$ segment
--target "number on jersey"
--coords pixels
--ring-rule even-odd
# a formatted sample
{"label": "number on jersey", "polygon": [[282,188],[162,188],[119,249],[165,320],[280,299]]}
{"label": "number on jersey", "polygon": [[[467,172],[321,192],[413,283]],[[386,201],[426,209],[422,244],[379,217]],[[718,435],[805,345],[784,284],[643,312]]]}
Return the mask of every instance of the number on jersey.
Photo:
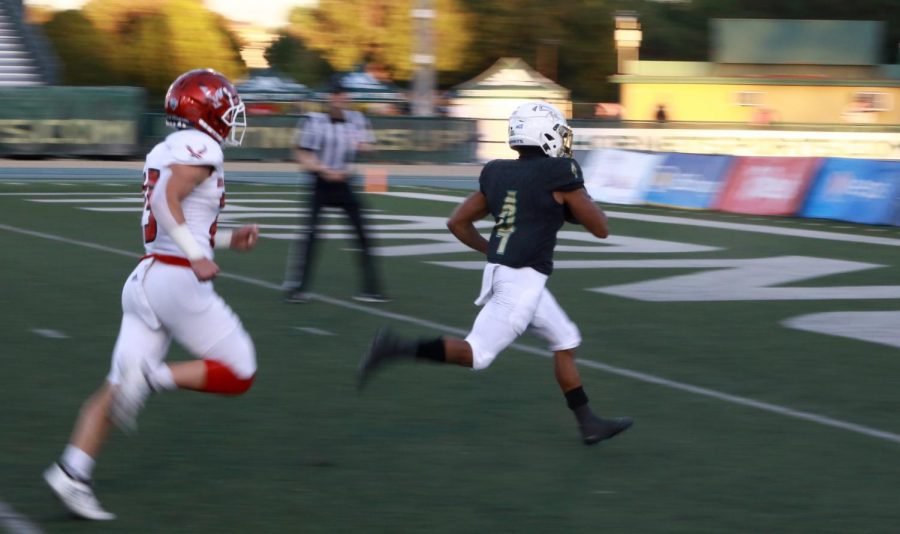
{"label": "number on jersey", "polygon": [[160,170],[151,168],[144,171],[144,178],[142,187],[145,203],[142,219],[142,224],[145,243],[151,243],[156,239],[158,231],[157,221],[153,215],[150,206],[150,199],[156,185],[160,177]]}
{"label": "number on jersey", "polygon": [[512,234],[516,229],[515,224],[516,210],[516,201],[517,191],[512,190],[507,192],[502,209],[499,215],[497,224],[495,226],[496,233],[500,240],[497,250],[497,254],[504,255],[508,241]]}

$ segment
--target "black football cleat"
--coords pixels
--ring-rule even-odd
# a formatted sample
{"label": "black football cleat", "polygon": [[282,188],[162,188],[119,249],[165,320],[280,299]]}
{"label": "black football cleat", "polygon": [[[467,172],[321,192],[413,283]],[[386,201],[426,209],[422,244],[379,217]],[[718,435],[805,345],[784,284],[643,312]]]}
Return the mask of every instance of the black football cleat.
{"label": "black football cleat", "polygon": [[624,431],[633,425],[633,419],[629,417],[621,417],[610,419],[606,419],[594,416],[583,424],[579,426],[584,444],[588,445],[592,445],[611,438]]}
{"label": "black football cleat", "polygon": [[376,333],[368,350],[361,360],[357,370],[357,383],[358,389],[362,389],[367,383],[374,371],[391,362],[406,359],[412,360],[416,348],[414,344],[396,335],[388,327],[381,327]]}

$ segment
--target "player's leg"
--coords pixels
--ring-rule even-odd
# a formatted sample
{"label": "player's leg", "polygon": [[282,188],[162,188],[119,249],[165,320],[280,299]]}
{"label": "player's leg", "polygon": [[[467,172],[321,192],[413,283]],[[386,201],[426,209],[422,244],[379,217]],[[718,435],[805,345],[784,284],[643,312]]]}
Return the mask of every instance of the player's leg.
{"label": "player's leg", "polygon": [[253,383],[256,369],[255,350],[251,339],[242,326],[234,330],[202,354],[197,354],[201,359],[190,361],[168,363],[173,376],[173,383],[176,388],[202,392],[229,395],[240,395],[249,390]]}
{"label": "player's leg", "polygon": [[485,270],[491,270],[490,277],[486,274],[483,280],[482,296],[478,301],[485,304],[477,317],[470,332],[465,339],[449,337],[425,338],[416,341],[403,338],[386,329],[379,330],[358,368],[359,385],[363,386],[374,371],[390,362],[406,360],[431,361],[453,364],[478,370],[486,369],[503,350],[525,331],[535,311],[547,276],[530,269],[513,269],[492,265]]}
{"label": "player's leg", "polygon": [[469,368],[473,368],[473,350],[468,341],[459,338],[449,337],[422,338],[417,340],[406,338],[385,327],[378,330],[371,343],[369,348],[360,363],[357,371],[358,387],[364,387],[373,373],[377,370],[393,362],[408,361],[418,361],[438,363],[445,363]]}
{"label": "player's leg", "polygon": [[[149,302],[175,340],[199,360],[167,363],[167,368],[172,379],[153,384],[158,389],[186,389],[210,393],[239,394],[246,392],[252,384],[256,369],[256,357],[253,343],[236,314],[215,291],[211,283],[198,283],[191,270],[176,266],[159,265],[161,276],[147,278]],[[166,287],[179,289],[175,291],[163,291]]]}
{"label": "player's leg", "polygon": [[114,519],[115,515],[105,511],[95,497],[91,485],[92,476],[96,461],[108,434],[115,387],[121,382],[123,365],[127,360],[140,357],[150,362],[160,362],[169,347],[169,336],[164,330],[150,328],[143,320],[127,312],[123,317],[119,335],[113,352],[112,367],[105,383],[83,404],[69,441],[59,460],[44,472],[45,480],[64,505],[73,513],[84,518],[98,520]]}
{"label": "player's leg", "polygon": [[536,334],[548,341],[549,347],[553,352],[555,377],[566,399],[567,405],[574,414],[585,443],[592,444],[610,438],[632,425],[631,418],[622,418],[604,419],[593,413],[589,405],[589,400],[584,390],[576,363],[575,350],[581,343],[581,337],[577,327],[567,315],[550,292],[545,288],[530,326]]}

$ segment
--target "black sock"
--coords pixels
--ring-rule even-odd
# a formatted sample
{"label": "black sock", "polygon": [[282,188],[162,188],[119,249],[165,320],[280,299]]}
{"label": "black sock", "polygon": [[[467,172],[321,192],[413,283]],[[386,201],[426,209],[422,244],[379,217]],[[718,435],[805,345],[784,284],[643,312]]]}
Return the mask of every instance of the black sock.
{"label": "black sock", "polygon": [[577,387],[564,393],[569,409],[573,411],[577,420],[581,422],[593,416],[593,414],[588,405],[589,400],[582,386]]}
{"label": "black sock", "polygon": [[420,340],[416,347],[415,354],[415,358],[421,360],[429,360],[437,362],[446,362],[446,357],[443,338],[439,337],[428,340]]}

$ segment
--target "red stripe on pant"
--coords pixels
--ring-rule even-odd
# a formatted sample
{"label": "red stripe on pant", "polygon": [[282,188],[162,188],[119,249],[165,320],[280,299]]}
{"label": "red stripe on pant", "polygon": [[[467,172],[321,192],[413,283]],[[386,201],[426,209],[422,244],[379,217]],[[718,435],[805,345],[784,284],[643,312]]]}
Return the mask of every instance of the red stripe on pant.
{"label": "red stripe on pant", "polygon": [[228,395],[239,395],[249,390],[255,378],[255,374],[246,379],[242,379],[236,376],[230,368],[215,360],[206,359],[204,360],[206,367],[206,384],[202,391],[213,393]]}

